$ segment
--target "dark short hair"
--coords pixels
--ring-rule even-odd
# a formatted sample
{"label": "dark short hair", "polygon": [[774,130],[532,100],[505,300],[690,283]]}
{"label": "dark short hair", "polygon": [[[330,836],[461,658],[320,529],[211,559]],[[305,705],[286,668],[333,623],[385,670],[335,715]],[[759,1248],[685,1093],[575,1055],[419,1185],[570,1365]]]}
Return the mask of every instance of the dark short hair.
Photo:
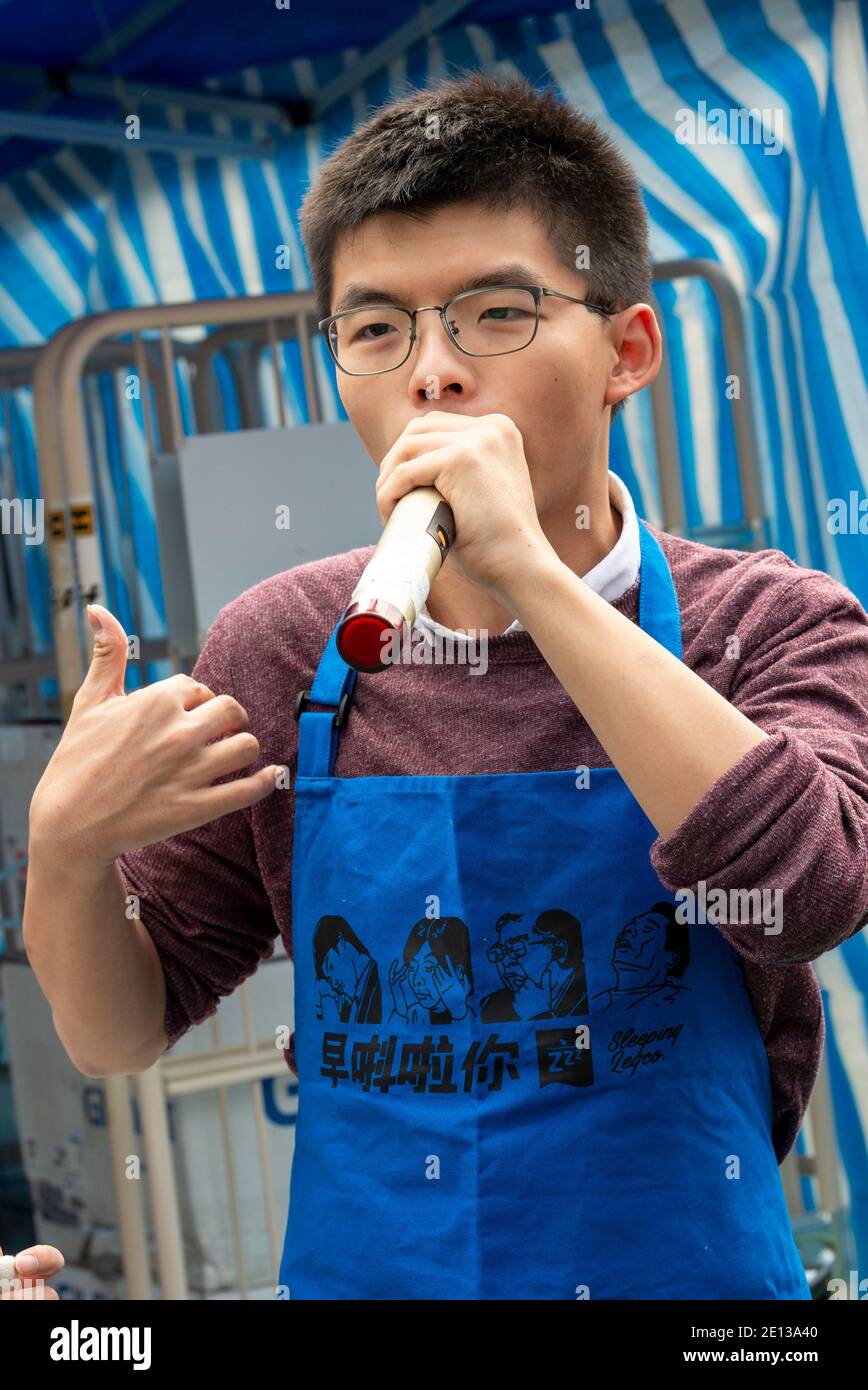
{"label": "dark short hair", "polygon": [[687,925],[680,923],[677,918],[677,910],[674,904],[662,899],[648,909],[642,916],[653,915],[662,917],[666,924],[666,934],[664,947],[667,951],[678,953],[677,963],[668,969],[667,974],[678,978],[682,978],[690,961],[691,954],[689,930]]}
{"label": "dark short hair", "polygon": [[320,317],[330,315],[334,256],[340,237],[377,212],[393,211],[417,218],[450,203],[476,199],[497,210],[524,207],[540,218],[558,259],[575,271],[577,247],[588,247],[588,269],[582,269],[588,298],[616,311],[649,299],[651,287],[648,218],[636,174],[606,133],[588,116],[568,105],[551,89],[537,89],[521,76],[497,77],[477,70],[417,89],[380,108],[342,142],[322,165],[301,205],[300,226],[311,269]]}
{"label": "dark short hair", "polygon": [[315,968],[317,976],[322,976],[325,957],[329,950],[339,945],[342,940],[353,946],[362,955],[369,956],[368,951],[344,917],[337,915],[326,915],[319,918],[314,931],[314,946]]}
{"label": "dark short hair", "polygon": [[540,935],[552,935],[559,941],[564,941],[568,948],[564,964],[581,965],[583,961],[582,929],[579,919],[565,909],[548,909],[539,913],[533,927]]}

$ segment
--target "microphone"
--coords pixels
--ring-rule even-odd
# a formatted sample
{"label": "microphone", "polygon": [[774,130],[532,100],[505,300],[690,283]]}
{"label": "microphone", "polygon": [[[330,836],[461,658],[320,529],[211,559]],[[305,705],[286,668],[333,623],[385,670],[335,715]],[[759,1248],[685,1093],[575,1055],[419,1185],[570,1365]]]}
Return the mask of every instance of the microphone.
{"label": "microphone", "polygon": [[455,538],[454,515],[452,509],[435,487],[417,487],[399,499],[392,510],[373,553],[352,593],[336,634],[336,643],[339,654],[348,665],[361,672],[374,673],[387,669],[391,662],[382,660],[383,634],[389,632],[400,634],[404,623],[411,626],[422,606]]}

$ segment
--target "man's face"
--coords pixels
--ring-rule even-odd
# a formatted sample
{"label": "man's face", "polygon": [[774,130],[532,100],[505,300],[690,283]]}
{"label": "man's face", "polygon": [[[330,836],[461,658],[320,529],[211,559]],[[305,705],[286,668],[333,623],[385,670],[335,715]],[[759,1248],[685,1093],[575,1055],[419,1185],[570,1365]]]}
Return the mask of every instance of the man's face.
{"label": "man's face", "polygon": [[338,942],[326,952],[323,961],[323,973],[338,995],[353,994],[354,980],[352,961],[354,950],[344,938],[340,938]]}
{"label": "man's face", "polygon": [[427,1007],[435,1007],[442,1003],[440,991],[433,981],[439,962],[426,941],[418,952],[413,956],[408,964],[408,979],[418,1002]]}
{"label": "man's face", "polygon": [[613,959],[618,970],[643,972],[665,970],[675,958],[675,954],[666,951],[667,921],[662,916],[649,912],[632,919],[623,926],[616,940]]}
{"label": "man's face", "polygon": [[[356,378],[337,371],[339,392],[348,415],[374,461],[378,464],[409,421],[435,408],[475,416],[491,413],[507,414],[521,431],[539,515],[560,504],[564,490],[575,485],[576,469],[590,465],[608,434],[608,412],[604,409],[607,378],[618,357],[607,320],[581,306],[543,296],[537,335],[529,346],[518,352],[488,358],[467,356],[450,341],[435,311],[420,314],[417,321],[417,338],[408,361],[398,369],[378,375]],[[517,281],[541,285],[582,298],[586,293],[584,276],[559,262],[541,226],[527,210],[495,211],[473,201],[442,207],[419,221],[399,213],[377,213],[339,241],[334,263],[331,312],[337,312],[348,285],[362,284],[380,292],[388,291],[403,308],[443,303],[469,279],[511,263],[523,263],[528,273]],[[433,382],[440,397],[426,394]]]}
{"label": "man's face", "polygon": [[544,970],[551,960],[551,947],[537,935],[528,933],[521,923],[504,925],[499,938],[499,943],[506,953],[501,959],[500,974],[507,986],[512,989],[520,988],[525,979],[531,979],[540,984]]}

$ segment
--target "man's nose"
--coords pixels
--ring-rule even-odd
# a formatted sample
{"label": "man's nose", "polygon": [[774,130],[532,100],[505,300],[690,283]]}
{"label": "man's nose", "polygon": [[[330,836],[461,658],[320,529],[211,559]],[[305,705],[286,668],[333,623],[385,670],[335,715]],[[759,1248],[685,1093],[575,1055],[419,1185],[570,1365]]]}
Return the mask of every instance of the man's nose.
{"label": "man's nose", "polygon": [[447,392],[465,395],[473,390],[473,359],[460,352],[445,329],[438,311],[425,309],[418,314],[416,322],[416,337],[411,356],[412,369],[409,387],[411,396],[436,399]]}

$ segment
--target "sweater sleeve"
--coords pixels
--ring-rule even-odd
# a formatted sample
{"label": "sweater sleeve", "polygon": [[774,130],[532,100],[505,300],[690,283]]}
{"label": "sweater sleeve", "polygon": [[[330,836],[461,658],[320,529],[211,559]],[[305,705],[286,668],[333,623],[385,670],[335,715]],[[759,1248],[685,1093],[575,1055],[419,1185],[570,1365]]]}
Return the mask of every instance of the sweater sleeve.
{"label": "sweater sleeve", "polygon": [[[157,949],[166,985],[165,1027],[170,1048],[189,1028],[215,1013],[222,997],[228,995],[273,952],[278,929],[258,869],[248,809],[229,813],[205,825],[121,855],[117,860],[128,892],[138,896],[140,917]],[[224,609],[213,623],[192,675],[215,693],[235,694],[230,663],[230,627]],[[214,786],[251,773],[253,765],[215,780]]]}
{"label": "sweater sleeve", "polygon": [[747,615],[739,640],[742,650],[727,698],[768,735],[720,777],[669,837],[658,837],[651,848],[651,862],[662,882],[674,892],[680,888],[733,891],[770,890],[767,902],[781,904],[773,923],[742,912],[740,921],[714,923],[743,957],[759,963],[780,964],[813,961],[868,923],[868,616],[851,591],[820,571],[802,570],[796,577],[767,591],[759,613]]}

